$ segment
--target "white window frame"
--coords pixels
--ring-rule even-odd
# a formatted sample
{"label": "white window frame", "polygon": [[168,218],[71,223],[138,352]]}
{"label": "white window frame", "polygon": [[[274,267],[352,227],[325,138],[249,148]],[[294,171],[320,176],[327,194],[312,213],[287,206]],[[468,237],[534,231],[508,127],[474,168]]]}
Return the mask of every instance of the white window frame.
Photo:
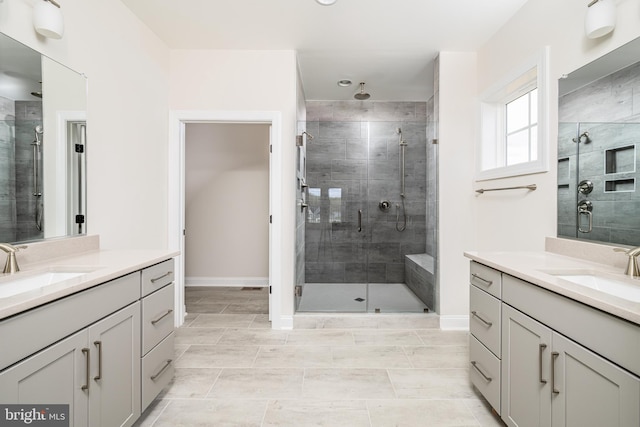
{"label": "white window frame", "polygon": [[[480,96],[480,119],[481,131],[476,154],[476,181],[489,180],[536,173],[548,172],[548,152],[549,138],[548,134],[549,124],[548,111],[549,91],[548,64],[549,48],[545,47],[540,54],[528,60]],[[536,160],[505,166],[495,166],[501,164],[506,148],[506,105],[510,102],[536,88],[538,89],[538,129],[537,156]]]}

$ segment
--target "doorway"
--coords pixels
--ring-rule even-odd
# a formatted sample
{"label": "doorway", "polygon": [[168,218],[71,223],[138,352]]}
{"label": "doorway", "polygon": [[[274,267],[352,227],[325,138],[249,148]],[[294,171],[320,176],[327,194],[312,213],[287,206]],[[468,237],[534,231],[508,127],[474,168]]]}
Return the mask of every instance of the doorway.
{"label": "doorway", "polygon": [[281,329],[288,326],[284,325],[280,315],[281,281],[281,265],[280,237],[282,226],[282,209],[278,191],[282,179],[281,164],[281,116],[279,112],[223,111],[172,111],[170,116],[169,171],[168,223],[169,231],[168,249],[181,252],[176,257],[176,315],[175,322],[178,327],[183,323],[186,312],[184,289],[185,285],[186,213],[186,170],[185,166],[186,128],[188,124],[254,124],[269,126],[269,179],[268,192],[269,216],[263,220],[268,223],[272,217],[268,230],[268,269],[269,299],[269,314],[273,329]]}
{"label": "doorway", "polygon": [[185,286],[268,287],[269,226],[269,124],[221,123],[187,123],[185,132]]}

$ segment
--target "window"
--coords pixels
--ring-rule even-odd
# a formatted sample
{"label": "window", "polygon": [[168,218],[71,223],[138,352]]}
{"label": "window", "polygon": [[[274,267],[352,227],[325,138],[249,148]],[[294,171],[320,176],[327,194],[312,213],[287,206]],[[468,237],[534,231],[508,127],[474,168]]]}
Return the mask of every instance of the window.
{"label": "window", "polygon": [[498,84],[481,97],[480,111],[481,117],[481,128],[476,179],[485,180],[542,172],[548,171],[546,155],[547,139],[546,128],[547,73],[546,66],[547,48],[544,53],[534,60],[530,61],[502,82]]}
{"label": "window", "polygon": [[505,159],[505,165],[508,166],[537,160],[537,88],[506,104],[505,124],[506,128]]}

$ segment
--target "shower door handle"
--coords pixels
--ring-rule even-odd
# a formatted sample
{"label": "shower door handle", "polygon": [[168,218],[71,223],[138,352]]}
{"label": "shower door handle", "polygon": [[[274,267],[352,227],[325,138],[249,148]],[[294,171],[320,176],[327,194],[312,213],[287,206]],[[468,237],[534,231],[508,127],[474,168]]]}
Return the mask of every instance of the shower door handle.
{"label": "shower door handle", "polygon": [[362,232],[362,211],[360,208],[358,211],[358,232]]}

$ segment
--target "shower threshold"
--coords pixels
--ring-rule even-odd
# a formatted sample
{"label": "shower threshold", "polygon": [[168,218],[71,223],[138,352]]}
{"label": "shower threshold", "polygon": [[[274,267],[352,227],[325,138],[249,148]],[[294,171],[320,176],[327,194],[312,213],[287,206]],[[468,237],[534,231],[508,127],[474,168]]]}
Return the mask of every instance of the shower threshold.
{"label": "shower threshold", "polygon": [[430,309],[403,283],[383,283],[357,284],[349,283],[345,284],[325,283],[306,283],[303,292],[298,308],[298,312],[345,313],[424,313]]}

